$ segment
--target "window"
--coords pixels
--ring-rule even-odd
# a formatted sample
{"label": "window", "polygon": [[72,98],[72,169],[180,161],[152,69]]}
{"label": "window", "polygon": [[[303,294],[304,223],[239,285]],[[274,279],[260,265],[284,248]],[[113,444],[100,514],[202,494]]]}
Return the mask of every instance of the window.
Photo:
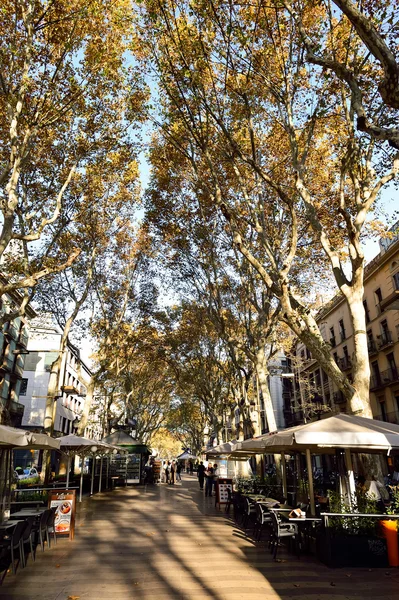
{"label": "window", "polygon": [[382,396],[381,400],[380,398],[378,398],[381,412],[381,418],[383,421],[387,421],[387,416],[385,399]]}
{"label": "window", "polygon": [[364,308],[365,312],[365,319],[367,324],[370,323],[370,319],[369,310],[367,302],[367,300],[364,300],[363,303]]}
{"label": "window", "polygon": [[308,348],[306,348],[306,357],[309,361],[311,358],[311,354]]}
{"label": "window", "polygon": [[349,358],[349,356],[347,346],[344,346],[343,349],[344,354],[344,358],[348,360]]}
{"label": "window", "polygon": [[399,271],[393,275],[393,278],[394,290],[399,290]]}
{"label": "window", "polygon": [[387,359],[389,368],[391,371],[391,373],[396,379],[397,375],[397,369],[394,354],[393,352],[387,354]]}
{"label": "window", "polygon": [[380,304],[382,300],[382,293],[380,288],[379,288],[374,292],[377,300],[377,305],[376,303],[378,315],[382,313],[382,310]]}
{"label": "window", "polygon": [[22,396],[26,396],[28,383],[28,379],[27,378],[23,378],[21,381],[19,395]]}
{"label": "window", "polygon": [[335,362],[338,363],[338,356],[337,352],[334,352],[333,355]]}
{"label": "window", "polygon": [[339,325],[341,341],[343,341],[346,339],[346,335],[344,323],[342,319],[339,321]]}
{"label": "window", "polygon": [[332,347],[335,347],[336,343],[334,329],[334,327],[331,327],[330,330],[330,343]]}

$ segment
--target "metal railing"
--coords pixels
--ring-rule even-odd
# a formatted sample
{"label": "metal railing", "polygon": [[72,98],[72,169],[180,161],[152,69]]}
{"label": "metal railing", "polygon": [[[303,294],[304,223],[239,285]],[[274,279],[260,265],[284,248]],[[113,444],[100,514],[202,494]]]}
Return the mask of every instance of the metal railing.
{"label": "metal railing", "polygon": [[368,342],[368,352],[370,355],[375,354],[377,354],[379,350],[378,349],[375,340],[371,340],[369,341]]}
{"label": "metal railing", "polygon": [[393,340],[391,331],[387,330],[386,330],[381,333],[381,334],[377,336],[379,349],[380,349],[386,346],[393,344]]}
{"label": "metal railing", "polygon": [[350,358],[345,356],[344,357],[340,357],[338,360],[338,365],[341,370],[344,371],[352,368],[352,363]]}
{"label": "metal railing", "polygon": [[399,372],[397,368],[390,368],[374,375],[370,379],[370,390],[377,389],[395,383],[399,382]]}

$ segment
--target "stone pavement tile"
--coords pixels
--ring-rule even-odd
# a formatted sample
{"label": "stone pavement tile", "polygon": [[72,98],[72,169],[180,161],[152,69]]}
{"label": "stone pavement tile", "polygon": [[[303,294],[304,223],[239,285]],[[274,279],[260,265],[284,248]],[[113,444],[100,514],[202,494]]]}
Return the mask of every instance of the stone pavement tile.
{"label": "stone pavement tile", "polygon": [[206,500],[198,491],[197,481],[187,479],[181,487],[159,486],[146,491],[141,488],[120,489],[85,499],[79,511],[75,541],[61,539],[56,546],[38,553],[36,563],[30,562],[25,570],[20,570],[16,577],[9,575],[0,589],[0,600],[67,600],[68,596],[77,596],[82,600],[240,600],[357,600],[361,599],[398,600],[396,571],[388,569],[388,577],[383,570],[331,570],[310,557],[301,557],[300,562],[296,557],[281,551],[281,562],[274,562],[265,543],[256,544],[228,517],[214,508],[213,501]]}

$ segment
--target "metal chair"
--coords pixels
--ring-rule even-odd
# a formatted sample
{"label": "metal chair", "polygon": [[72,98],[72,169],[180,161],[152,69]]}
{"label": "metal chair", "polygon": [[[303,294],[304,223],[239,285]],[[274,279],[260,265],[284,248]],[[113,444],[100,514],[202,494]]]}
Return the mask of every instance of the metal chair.
{"label": "metal chair", "polygon": [[51,544],[50,540],[52,535],[56,546],[57,542],[55,526],[55,520],[57,507],[53,507],[49,509],[51,514],[49,515],[46,527],[47,529],[47,539],[49,546],[49,548],[51,548]]}
{"label": "metal chair", "polygon": [[[22,535],[21,542],[21,560],[23,569],[27,563],[26,557],[27,559],[27,552],[25,551],[25,547],[29,542],[30,551],[33,561],[35,561],[35,554],[33,546],[34,533],[33,529],[35,521],[35,517],[26,517],[26,523],[25,528]],[[28,551],[29,554],[29,548]]]}
{"label": "metal chair", "polygon": [[255,521],[253,534],[256,540],[260,542],[265,525],[271,526],[271,517],[270,513],[264,505],[257,503],[255,506],[256,515],[256,519]]}
{"label": "metal chair", "polygon": [[[23,556],[22,541],[22,537],[24,530],[26,526],[26,521],[19,521],[16,525],[12,532],[9,536],[4,536],[0,543],[0,548],[3,550],[5,555],[9,550],[10,556],[13,575],[17,570],[19,562],[20,560],[23,564],[22,554]],[[16,551],[18,554],[18,562],[17,567],[15,567]]]}
{"label": "metal chair", "polygon": [[41,514],[39,522],[36,526],[32,527],[37,535],[38,541],[40,544],[42,551],[44,551],[44,542],[46,537],[48,544],[49,542],[49,535],[47,529],[47,522],[52,512],[49,508]]}
{"label": "metal chair", "polygon": [[255,517],[256,511],[255,507],[250,501],[248,498],[244,498],[244,511],[243,515],[242,526],[246,529],[248,524],[249,524],[251,519]]}
{"label": "metal chair", "polygon": [[296,544],[298,557],[299,557],[298,533],[298,529],[295,523],[281,523],[275,511],[270,511],[273,536],[271,543],[271,551],[273,555],[274,560],[276,560],[278,548],[281,538],[290,538],[294,540]]}

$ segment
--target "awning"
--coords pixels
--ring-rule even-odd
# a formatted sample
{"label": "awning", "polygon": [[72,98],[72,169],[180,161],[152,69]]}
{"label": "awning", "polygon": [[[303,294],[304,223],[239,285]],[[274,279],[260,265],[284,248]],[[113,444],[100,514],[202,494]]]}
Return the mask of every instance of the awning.
{"label": "awning", "polygon": [[0,425],[0,447],[25,447],[29,445],[33,438],[33,434],[31,432],[3,425]]}
{"label": "awning", "polygon": [[347,415],[341,413],[321,420],[287,429],[248,440],[238,443],[233,452],[263,453],[261,454],[288,451],[303,451],[307,448],[313,452],[326,453],[335,449],[348,449],[364,453],[399,450],[399,425],[362,417]]}

